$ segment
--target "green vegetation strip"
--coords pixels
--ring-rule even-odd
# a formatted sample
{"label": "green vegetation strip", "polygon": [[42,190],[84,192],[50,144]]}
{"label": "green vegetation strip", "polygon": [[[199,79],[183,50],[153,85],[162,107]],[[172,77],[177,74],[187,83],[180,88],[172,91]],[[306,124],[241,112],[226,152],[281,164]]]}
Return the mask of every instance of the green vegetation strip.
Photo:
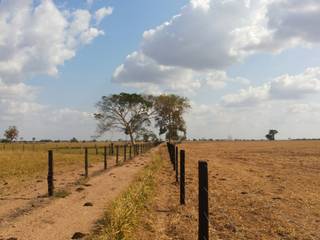
{"label": "green vegetation strip", "polygon": [[161,168],[161,158],[159,154],[154,154],[151,164],[146,167],[137,178],[123,194],[113,202],[106,212],[105,217],[102,222],[103,226],[97,235],[89,239],[97,240],[130,240],[134,239],[134,230],[139,226],[139,219],[144,210],[146,205],[152,198],[155,187],[155,173]]}

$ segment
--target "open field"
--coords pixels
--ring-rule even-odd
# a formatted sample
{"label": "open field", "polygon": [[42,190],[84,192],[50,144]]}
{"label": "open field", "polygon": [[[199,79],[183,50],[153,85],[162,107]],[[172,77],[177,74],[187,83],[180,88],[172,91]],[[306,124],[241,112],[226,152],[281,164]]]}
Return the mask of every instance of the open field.
{"label": "open field", "polygon": [[[91,165],[98,163],[102,164],[103,158],[104,146],[109,146],[111,143],[97,142],[88,142],[86,143],[57,143],[59,144],[49,143],[27,144],[25,145],[18,143],[2,145],[0,152],[0,197],[7,196],[14,191],[18,191],[28,185],[34,180],[45,179],[46,177],[48,166],[48,149],[54,149],[54,164],[55,171],[57,174],[74,170],[83,170],[84,154],[84,148],[88,146],[89,161]],[[119,158],[122,159],[124,154],[123,143],[113,143],[114,146],[119,145]],[[114,161],[115,155],[115,147],[113,155],[107,157]],[[107,151],[108,155],[112,155],[108,147]],[[129,154],[129,148],[127,148],[127,154]]]}
{"label": "open field", "polygon": [[52,149],[62,149],[60,148],[72,150],[73,149],[82,149],[86,147],[90,148],[101,147],[107,146],[112,143],[115,145],[121,145],[125,143],[123,142],[109,142],[99,141],[93,142],[95,141],[76,142],[62,141],[60,142],[24,142],[4,143],[0,143],[0,152],[3,151],[46,151]]}
{"label": "open field", "polygon": [[207,160],[209,171],[209,205],[210,239],[295,239],[315,240],[320,238],[320,141],[282,141],[268,142],[262,141],[260,142],[206,142],[186,143],[179,145],[180,149],[186,149],[186,206],[179,206],[179,194],[173,171],[164,146],[162,150],[162,156],[167,159],[165,165],[156,179],[157,184],[155,200],[148,207],[148,217],[142,220],[141,229],[137,231],[138,239],[197,239],[198,215],[198,160]]}
{"label": "open field", "polygon": [[[0,239],[46,239],[50,240],[65,239],[74,239],[73,236],[82,235],[81,239],[85,236],[89,237],[90,233],[94,231],[100,224],[101,219],[103,219],[106,207],[111,205],[123,192],[127,190],[131,183],[136,180],[140,173],[152,160],[157,148],[139,155],[115,167],[112,161],[109,161],[111,167],[104,171],[99,171],[94,167],[90,170],[96,172],[83,181],[70,185],[66,196],[49,198],[45,197],[41,197],[23,198],[25,204],[25,208],[12,208],[9,213],[11,205],[6,199],[0,199],[1,203],[0,214]],[[22,198],[10,198],[11,204],[21,201]],[[78,175],[78,172],[67,172],[68,176],[75,174]],[[139,193],[141,188],[135,190]],[[6,213],[1,213],[3,209]]]}
{"label": "open field", "polygon": [[[13,150],[8,149],[0,151],[0,219],[11,219],[18,215],[30,210],[40,202],[46,202],[47,190],[48,150],[29,151]],[[75,146],[71,147],[65,144],[63,148],[53,149],[55,197],[66,197],[74,187],[78,187],[86,183],[87,179],[84,175],[85,171],[84,166],[85,151],[84,147],[88,147],[89,172],[88,176],[93,177],[101,174],[104,170],[104,150],[103,146],[107,146],[107,166],[109,169],[116,166],[116,150],[118,145],[119,151],[118,158],[120,166],[124,160],[124,148],[123,143],[114,143],[114,147],[113,154],[109,145],[100,143],[97,148],[93,145]],[[127,159],[129,159],[130,148],[127,145],[126,152]],[[133,147],[131,153],[133,157]]]}

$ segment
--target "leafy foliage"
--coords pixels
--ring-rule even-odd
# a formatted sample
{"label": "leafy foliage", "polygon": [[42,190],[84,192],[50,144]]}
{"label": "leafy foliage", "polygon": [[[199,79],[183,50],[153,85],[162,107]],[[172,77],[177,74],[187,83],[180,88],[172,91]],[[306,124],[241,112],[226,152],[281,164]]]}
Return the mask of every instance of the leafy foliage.
{"label": "leafy foliage", "polygon": [[[173,140],[178,140],[182,138],[185,138],[186,134],[186,124],[183,115],[190,107],[189,102],[187,98],[178,96],[173,94],[168,95],[161,95],[156,97],[155,104],[154,109],[155,107],[156,116],[155,121],[156,119],[156,127],[159,127],[159,135],[166,134],[166,139]],[[183,132],[183,137],[179,136],[179,132]]]}
{"label": "leafy foliage", "polygon": [[275,136],[278,132],[279,131],[273,129],[268,131],[270,132],[265,136],[268,140],[272,141],[275,140]]}
{"label": "leafy foliage", "polygon": [[95,115],[96,120],[98,120],[98,130],[99,136],[106,132],[114,129],[123,132],[127,135],[129,135],[132,143],[134,143],[135,136],[137,136],[149,126],[151,125],[151,117],[153,114],[153,96],[145,96],[138,94],[121,93],[119,94],[114,94],[107,96],[103,96],[101,100],[97,104],[98,111]]}
{"label": "leafy foliage", "polygon": [[15,140],[17,140],[19,133],[19,132],[16,126],[9,126],[7,130],[5,130],[4,136],[7,140],[11,142]]}

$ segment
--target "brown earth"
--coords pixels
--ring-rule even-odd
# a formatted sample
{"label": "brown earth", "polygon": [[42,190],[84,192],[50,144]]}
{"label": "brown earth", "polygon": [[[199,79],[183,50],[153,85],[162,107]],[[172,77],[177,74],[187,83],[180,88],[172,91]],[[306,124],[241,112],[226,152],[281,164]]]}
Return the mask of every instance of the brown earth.
{"label": "brown earth", "polygon": [[100,164],[96,164],[89,168],[90,176],[88,180],[84,181],[80,176],[84,171],[80,169],[75,169],[71,171],[57,173],[55,185],[67,192],[64,198],[50,198],[45,197],[46,191],[46,179],[38,179],[32,186],[13,194],[7,196],[0,199],[0,239],[7,239],[12,238],[20,239],[46,240],[55,239],[71,239],[74,233],[78,232],[87,234],[95,228],[96,223],[103,215],[105,207],[121,193],[125,190],[134,179],[137,173],[151,160],[150,154],[157,149],[154,149],[143,155],[137,157],[121,166],[114,167],[114,159],[109,159],[108,163],[110,168],[106,171],[101,170],[103,166]]}
{"label": "brown earth", "polygon": [[198,215],[197,211],[198,203],[198,160],[207,160],[209,171],[209,203],[210,239],[265,239],[320,240],[320,141],[282,141],[268,142],[262,141],[260,142],[210,142],[184,143],[178,147],[186,150],[186,206],[179,206],[179,188],[175,181],[174,173],[165,148],[161,149],[162,157],[166,160],[161,171],[156,177],[158,183],[154,200],[147,208],[147,212],[137,233],[137,239],[145,240],[150,239],[177,239],[192,240],[197,239]]}

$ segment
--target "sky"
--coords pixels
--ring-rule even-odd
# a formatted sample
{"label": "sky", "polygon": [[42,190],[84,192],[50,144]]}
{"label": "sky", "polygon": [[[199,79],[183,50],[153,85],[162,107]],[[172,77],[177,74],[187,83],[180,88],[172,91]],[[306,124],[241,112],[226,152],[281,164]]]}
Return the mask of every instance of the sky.
{"label": "sky", "polygon": [[[96,102],[103,96],[124,91],[155,94],[174,93],[189,98],[192,108],[185,114],[188,138],[264,138],[269,129],[277,129],[279,139],[298,138],[320,138],[320,46],[320,0],[167,0],[134,0],[0,0],[0,136],[8,126],[16,125],[24,139],[69,139],[73,138],[88,139],[95,135],[96,123],[93,117]],[[125,138],[122,134],[111,132],[102,138],[112,139]]]}

